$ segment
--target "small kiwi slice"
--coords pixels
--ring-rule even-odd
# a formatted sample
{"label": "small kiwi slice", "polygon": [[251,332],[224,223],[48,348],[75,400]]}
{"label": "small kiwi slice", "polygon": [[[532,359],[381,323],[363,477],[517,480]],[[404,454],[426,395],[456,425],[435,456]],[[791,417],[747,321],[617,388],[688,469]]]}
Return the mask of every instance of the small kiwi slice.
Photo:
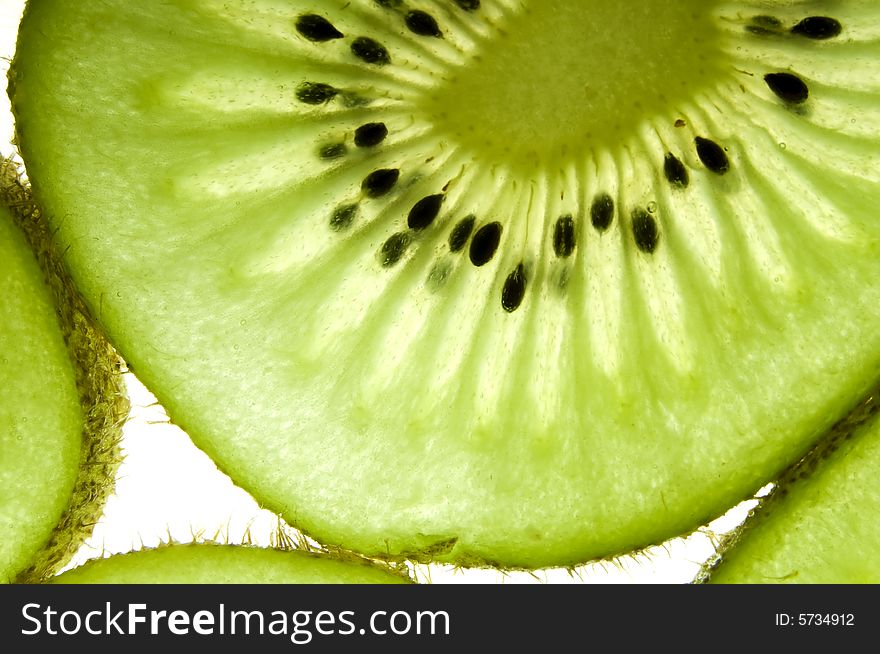
{"label": "small kiwi slice", "polygon": [[93,560],[53,578],[52,583],[69,584],[358,584],[396,584],[411,583],[410,579],[400,572],[350,555],[344,558],[330,555],[303,551],[288,551],[256,547],[200,543],[171,545]]}
{"label": "small kiwi slice", "polygon": [[753,511],[748,520],[723,543],[717,556],[705,567],[698,580],[718,583],[880,583],[880,488],[876,482],[880,466],[880,403],[875,395],[850,418],[841,425],[807,457],[785,475],[771,494]]}
{"label": "small kiwi slice", "polygon": [[43,223],[11,160],[0,162],[0,376],[0,583],[42,581],[66,563],[90,532],[113,485],[113,477],[119,458],[117,445],[127,405],[121,385],[117,356],[87,317],[85,309],[59,263]]}
{"label": "small kiwi slice", "polygon": [[778,475],[867,393],[880,377],[880,243],[880,6],[875,2],[758,1],[480,0],[172,0],[165,3],[30,1],[23,21],[9,85],[24,162],[67,251],[67,262],[115,344],[180,426],[237,482],[316,540],[377,556],[525,567],[568,565],[654,543],[704,524]]}

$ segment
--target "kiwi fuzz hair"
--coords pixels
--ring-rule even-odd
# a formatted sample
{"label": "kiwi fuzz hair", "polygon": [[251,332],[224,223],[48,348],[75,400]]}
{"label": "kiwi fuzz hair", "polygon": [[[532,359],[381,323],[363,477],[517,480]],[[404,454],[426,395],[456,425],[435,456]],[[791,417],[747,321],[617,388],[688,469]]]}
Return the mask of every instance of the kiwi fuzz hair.
{"label": "kiwi fuzz hair", "polygon": [[122,429],[130,408],[122,379],[123,363],[91,317],[65,269],[49,228],[14,160],[5,159],[0,162],[0,201],[8,207],[15,223],[23,231],[44,275],[54,301],[60,326],[74,370],[83,418],[79,471],[73,491],[61,519],[43,548],[30,563],[15,579],[15,583],[37,583],[47,580],[67,563],[90,534],[102,511],[105,501],[113,491],[115,474],[121,461],[120,444]]}
{"label": "kiwi fuzz hair", "polygon": [[309,549],[260,547],[251,545],[233,545],[211,542],[177,543],[172,542],[155,547],[91,560],[54,578],[51,583],[64,584],[125,584],[132,583],[177,584],[263,583],[280,584],[413,584],[413,580],[403,568],[395,568],[348,553],[337,554]]}
{"label": "kiwi fuzz hair", "polygon": [[[793,485],[808,478],[815,473],[828,458],[880,414],[880,387],[877,387],[853,409],[851,413],[834,425],[820,441],[800,460],[794,464],[779,477],[770,493],[759,500],[759,504],[752,509],[744,522],[723,537],[718,544],[715,552],[702,566],[693,583],[702,584],[713,583],[716,570],[721,566],[725,559],[749,534],[751,530],[770,518],[776,507],[784,501]],[[870,548],[866,552],[866,556],[872,556]]]}

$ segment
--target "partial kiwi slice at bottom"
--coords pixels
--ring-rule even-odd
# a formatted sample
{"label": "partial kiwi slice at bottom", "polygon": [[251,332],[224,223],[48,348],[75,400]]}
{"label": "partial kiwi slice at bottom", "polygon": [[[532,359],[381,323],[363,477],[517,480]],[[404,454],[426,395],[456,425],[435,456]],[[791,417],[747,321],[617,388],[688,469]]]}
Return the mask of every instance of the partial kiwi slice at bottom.
{"label": "partial kiwi slice at bottom", "polygon": [[545,0],[174,0],[163,2],[30,0],[9,82],[22,156],[90,306],[135,371],[203,450],[256,499],[323,543],[375,556],[510,567],[562,566],[632,550],[696,528],[773,480],[868,393],[880,376],[880,5],[873,1]]}
{"label": "partial kiwi slice at bottom", "polygon": [[0,163],[0,583],[38,581],[49,576],[66,563],[88,535],[111,491],[119,456],[120,427],[127,408],[116,355],[91,321],[64,271],[38,211],[26,189],[20,183],[16,165],[3,159]]}
{"label": "partial kiwi slice at bottom", "polygon": [[207,544],[175,544],[90,561],[53,579],[52,583],[65,584],[396,584],[413,583],[405,574],[349,555],[345,558],[303,551],[288,551],[246,546]]}
{"label": "partial kiwi slice at bottom", "polygon": [[861,422],[846,421],[833,432],[831,437],[783,477],[775,489],[740,529],[729,538],[712,564],[704,570],[699,580],[715,583],[880,583],[880,485],[877,480],[880,469],[880,403],[875,395],[853,416]]}

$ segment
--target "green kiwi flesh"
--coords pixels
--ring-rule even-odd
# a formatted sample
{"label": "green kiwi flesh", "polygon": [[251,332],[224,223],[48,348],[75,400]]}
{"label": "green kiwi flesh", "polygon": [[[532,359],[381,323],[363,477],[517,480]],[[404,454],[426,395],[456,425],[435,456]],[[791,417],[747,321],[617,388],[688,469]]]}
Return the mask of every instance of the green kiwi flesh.
{"label": "green kiwi flesh", "polygon": [[12,162],[0,161],[0,352],[0,560],[0,583],[42,580],[66,563],[90,532],[113,485],[113,474],[119,459],[117,448],[120,421],[126,406],[120,387],[116,356],[88,320],[69,281],[63,273],[39,215]]}
{"label": "green kiwi flesh", "polygon": [[52,583],[67,584],[395,584],[412,583],[406,576],[398,572],[352,556],[345,558],[303,551],[286,551],[247,546],[208,544],[176,544],[89,561],[54,578]]}
{"label": "green kiwi flesh", "polygon": [[180,0],[158,3],[30,1],[23,21],[9,85],[22,157],[91,308],[130,365],[200,447],[255,498],[322,543],[376,556],[528,568],[576,563],[641,547],[696,528],[776,477],[865,396],[880,376],[880,146],[880,7],[873,1],[827,4],[811,1],[614,1]]}
{"label": "green kiwi flesh", "polygon": [[703,572],[700,580],[715,583],[793,583],[880,584],[880,488],[877,483],[877,474],[880,469],[880,420],[877,397],[873,396],[855,415],[859,422],[848,421],[840,426],[806,458],[784,476],[774,490],[722,547],[718,557]]}

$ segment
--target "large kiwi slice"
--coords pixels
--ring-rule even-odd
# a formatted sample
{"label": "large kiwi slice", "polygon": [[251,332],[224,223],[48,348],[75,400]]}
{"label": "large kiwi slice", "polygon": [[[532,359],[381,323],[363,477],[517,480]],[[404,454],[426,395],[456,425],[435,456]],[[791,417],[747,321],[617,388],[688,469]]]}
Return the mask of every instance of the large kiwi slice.
{"label": "large kiwi slice", "polygon": [[880,377],[880,146],[880,4],[806,1],[430,0],[175,0],[163,2],[31,0],[9,80],[22,154],[65,246],[68,264],[121,352],[194,440],[256,498],[320,541],[373,555],[527,567],[571,564],[653,543],[701,525],[776,476],[865,395]]}
{"label": "large kiwi slice", "polygon": [[876,481],[880,468],[880,419],[878,398],[874,397],[852,417],[862,419],[854,425],[852,418],[841,425],[807,457],[783,477],[774,491],[750,517],[748,521],[726,541],[714,563],[705,569],[700,579],[721,583],[880,583],[880,487]]}
{"label": "large kiwi slice", "polygon": [[14,163],[0,160],[0,583],[36,581],[46,578],[67,562],[90,532],[113,485],[113,475],[119,460],[117,445],[127,405],[122,389],[117,357],[88,318],[85,309],[63,270],[39,213],[26,189],[20,184]]}
{"label": "large kiwi slice", "polygon": [[305,584],[327,583],[402,584],[411,581],[403,574],[351,556],[344,558],[302,551],[286,551],[245,546],[206,544],[172,545],[94,560],[54,578],[52,583],[75,584]]}

